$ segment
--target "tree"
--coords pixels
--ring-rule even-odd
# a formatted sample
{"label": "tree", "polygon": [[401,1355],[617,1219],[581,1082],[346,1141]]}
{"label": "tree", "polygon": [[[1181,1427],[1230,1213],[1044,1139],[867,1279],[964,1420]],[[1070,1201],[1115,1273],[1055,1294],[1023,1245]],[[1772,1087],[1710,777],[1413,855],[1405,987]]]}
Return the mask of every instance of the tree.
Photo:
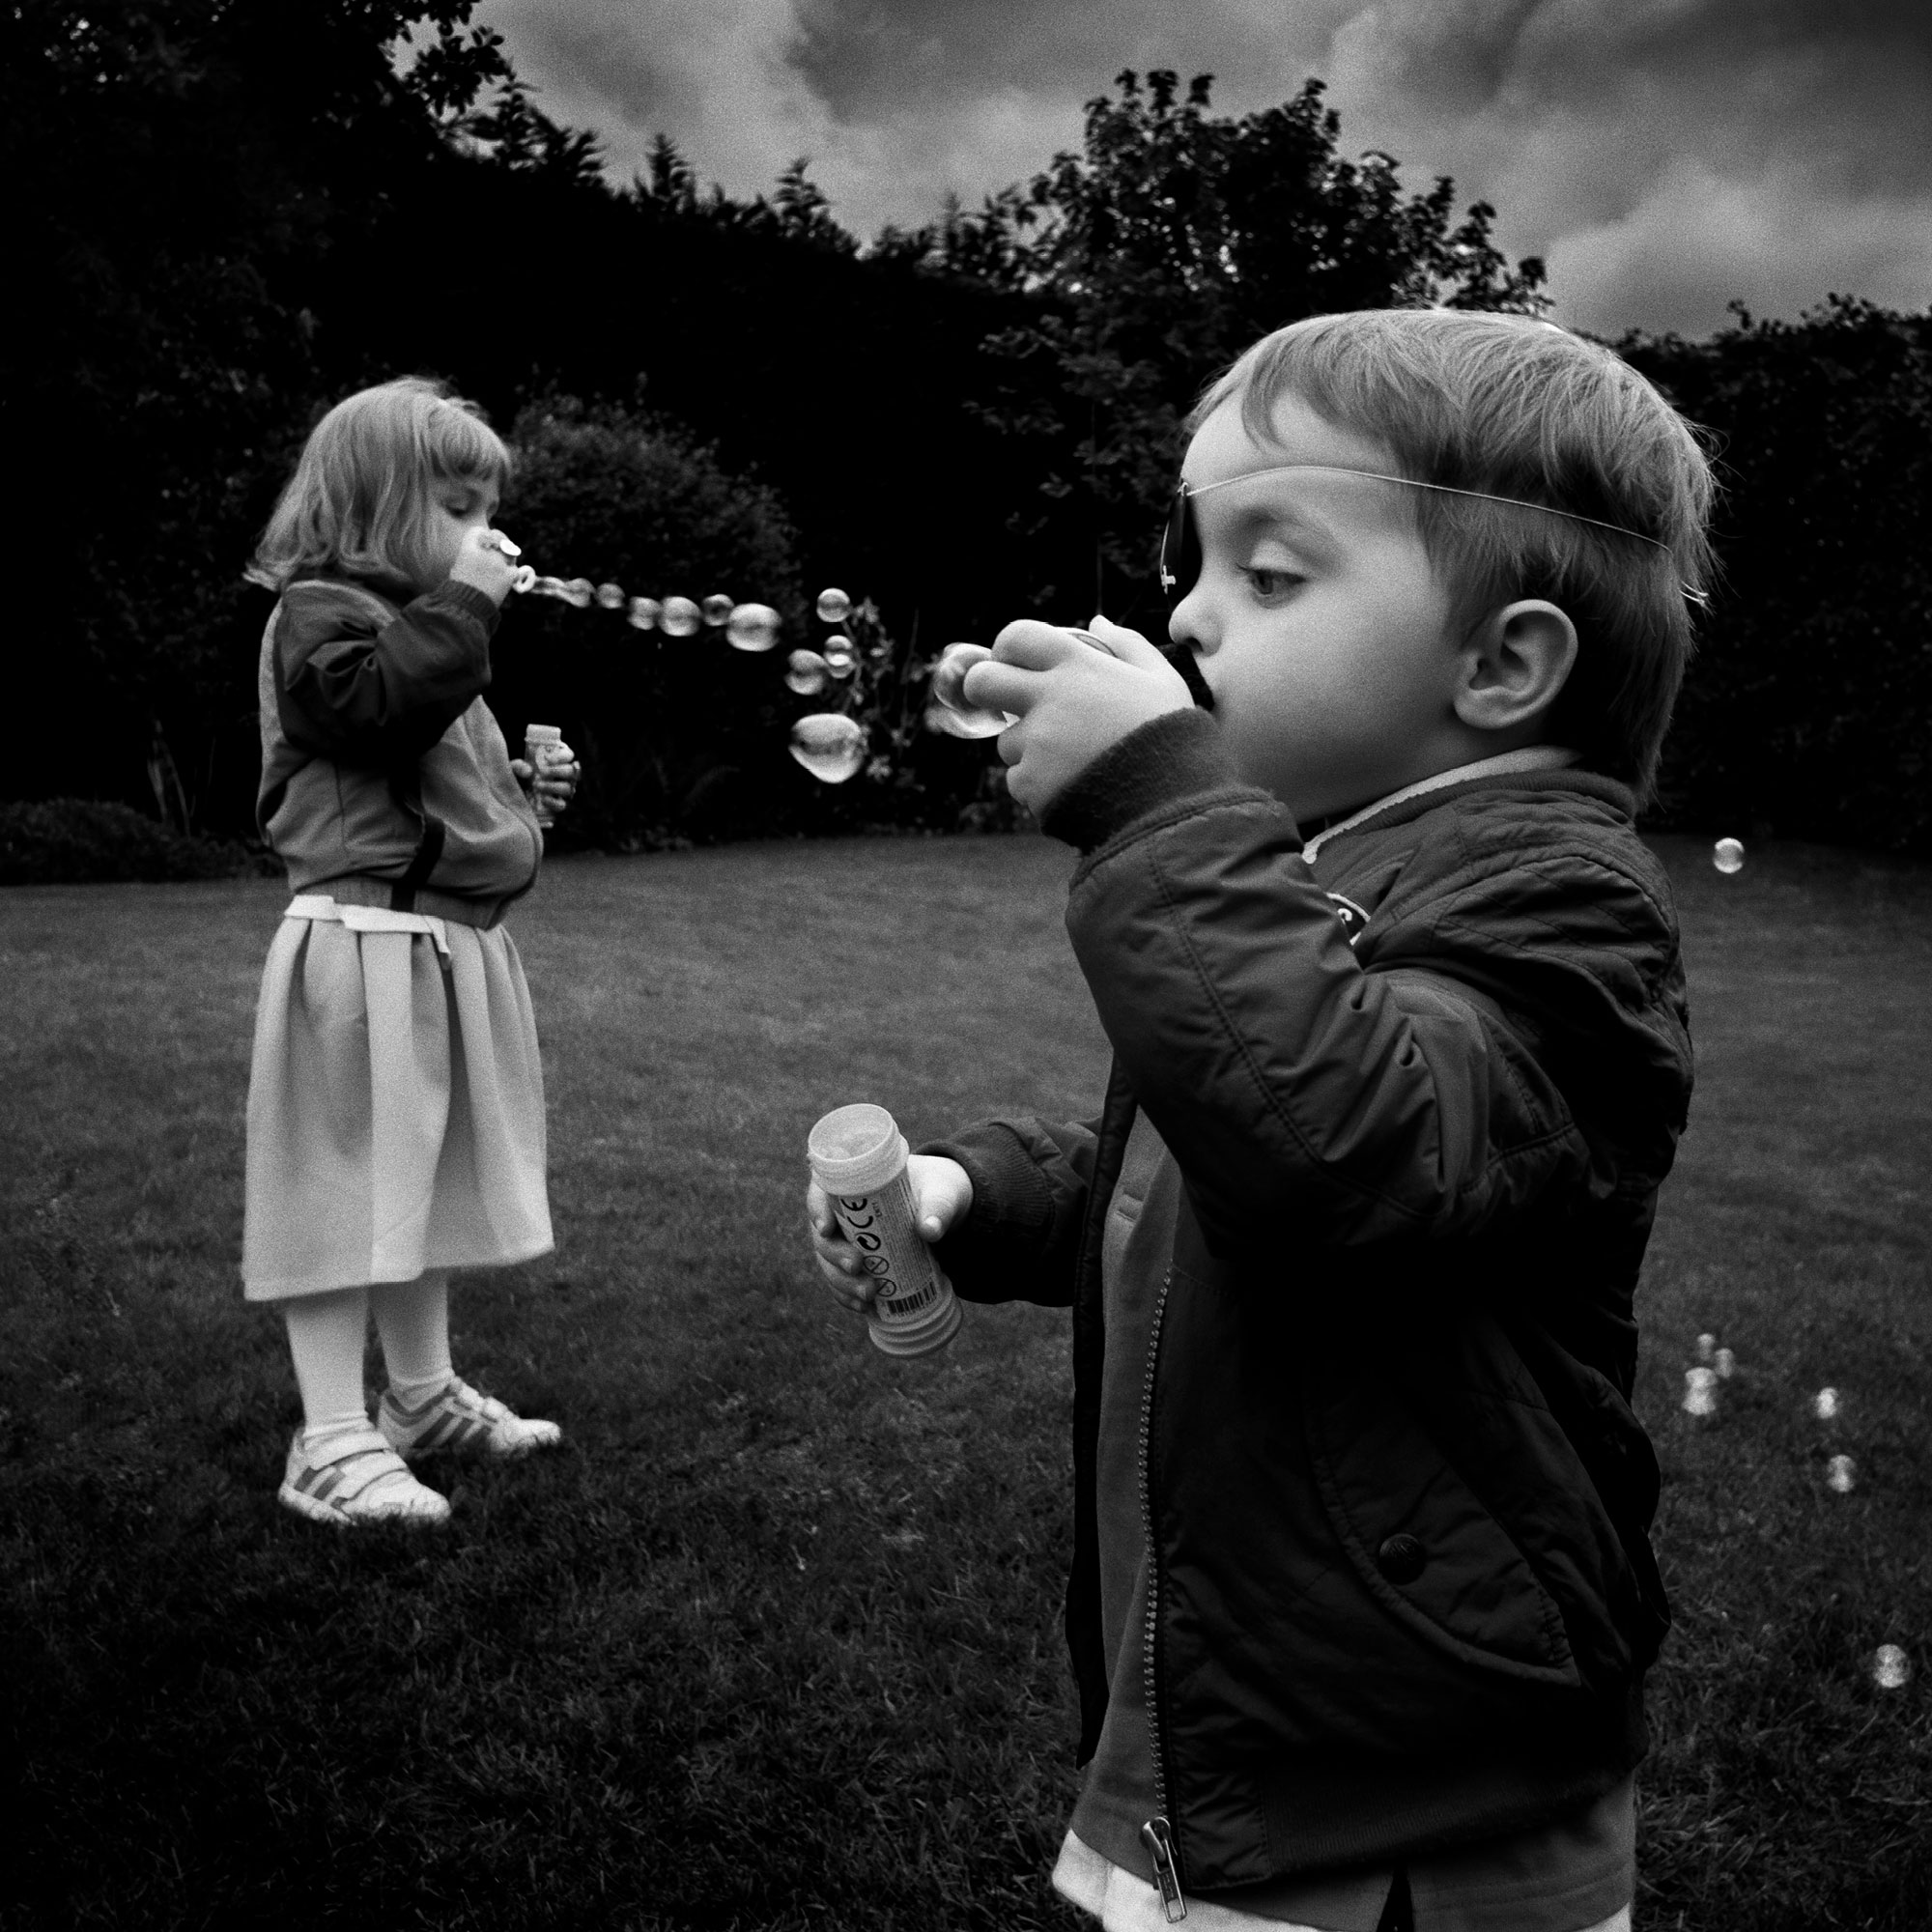
{"label": "tree", "polygon": [[[249,684],[233,663],[246,600],[238,574],[290,445],[324,390],[319,372],[332,290],[354,273],[352,242],[400,206],[415,207],[481,92],[508,74],[493,33],[464,30],[470,0],[20,0],[0,18],[0,118],[24,299],[14,302],[0,376],[8,447],[24,490],[11,537],[35,567],[16,592],[16,618],[28,635],[58,644],[44,663],[60,711],[87,721],[89,750],[105,764],[157,773],[156,797],[178,816],[210,789],[221,747],[244,762],[254,748]],[[39,732],[54,770],[15,774],[25,790],[71,774],[71,745]],[[400,69],[391,53],[412,27],[420,50]]]}
{"label": "tree", "polygon": [[1492,240],[1492,208],[1478,201],[1456,223],[1453,181],[1439,177],[1428,192],[1404,193],[1394,158],[1377,152],[1350,162],[1339,156],[1340,122],[1314,78],[1285,104],[1236,118],[1210,114],[1211,76],[1197,76],[1182,94],[1174,71],[1120,74],[1117,93],[1089,102],[1082,151],[1061,154],[1030,185],[991,198],[977,216],[953,219],[927,234],[926,263],[934,272],[989,275],[1045,298],[1043,313],[991,345],[1008,367],[1004,391],[991,406],[1003,428],[1033,446],[1047,473],[1017,524],[1029,537],[1068,544],[1068,523],[1085,525],[1097,599],[1122,579],[1128,594],[1149,588],[1148,535],[1172,486],[1181,418],[1206,380],[1263,333],[1306,315],[1341,309],[1431,303],[1539,313],[1547,306],[1539,259],[1508,264]]}

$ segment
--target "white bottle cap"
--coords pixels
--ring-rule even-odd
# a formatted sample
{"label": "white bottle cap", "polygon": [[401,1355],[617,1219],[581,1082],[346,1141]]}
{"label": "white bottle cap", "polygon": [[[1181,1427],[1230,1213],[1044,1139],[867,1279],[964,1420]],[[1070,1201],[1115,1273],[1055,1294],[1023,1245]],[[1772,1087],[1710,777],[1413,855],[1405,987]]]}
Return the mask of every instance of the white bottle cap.
{"label": "white bottle cap", "polygon": [[889,1110],[871,1103],[854,1103],[826,1114],[810,1130],[807,1152],[816,1179],[829,1193],[864,1194],[890,1181],[905,1164],[908,1147]]}

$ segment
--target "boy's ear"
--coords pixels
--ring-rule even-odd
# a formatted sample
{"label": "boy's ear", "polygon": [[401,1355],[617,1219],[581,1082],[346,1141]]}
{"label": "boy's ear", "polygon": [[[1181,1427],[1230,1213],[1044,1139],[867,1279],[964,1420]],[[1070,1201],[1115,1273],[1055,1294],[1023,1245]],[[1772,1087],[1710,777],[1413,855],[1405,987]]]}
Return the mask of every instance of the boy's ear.
{"label": "boy's ear", "polygon": [[1570,675],[1577,651],[1577,628],[1560,607],[1544,600],[1520,600],[1493,611],[1466,639],[1460,654],[1461,672],[1453,706],[1462,723],[1486,731],[1509,730],[1535,722],[1553,702]]}

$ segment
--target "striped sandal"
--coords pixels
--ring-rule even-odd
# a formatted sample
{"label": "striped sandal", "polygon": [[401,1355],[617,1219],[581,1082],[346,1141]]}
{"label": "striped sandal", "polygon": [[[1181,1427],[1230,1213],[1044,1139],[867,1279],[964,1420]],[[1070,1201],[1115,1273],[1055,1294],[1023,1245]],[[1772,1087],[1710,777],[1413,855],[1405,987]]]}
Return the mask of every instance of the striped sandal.
{"label": "striped sandal", "polygon": [[447,1521],[451,1508],[445,1497],[418,1482],[376,1429],[367,1429],[327,1440],[312,1458],[302,1430],[296,1431],[278,1497],[283,1504],[309,1519],[348,1528],[382,1520],[434,1526]]}
{"label": "striped sandal", "polygon": [[454,1376],[441,1391],[414,1407],[404,1407],[392,1390],[385,1391],[379,1406],[378,1426],[384,1438],[400,1456],[412,1457],[436,1451],[488,1454],[498,1457],[517,1457],[559,1443],[562,1430],[553,1421],[521,1418],[498,1400],[483,1395]]}

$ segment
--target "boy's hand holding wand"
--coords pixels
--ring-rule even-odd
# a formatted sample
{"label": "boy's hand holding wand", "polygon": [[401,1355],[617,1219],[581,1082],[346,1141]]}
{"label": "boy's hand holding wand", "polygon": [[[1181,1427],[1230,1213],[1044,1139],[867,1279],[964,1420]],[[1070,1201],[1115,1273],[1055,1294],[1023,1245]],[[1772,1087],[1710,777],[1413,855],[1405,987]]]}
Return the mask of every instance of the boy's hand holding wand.
{"label": "boy's hand holding wand", "polygon": [[1096,615],[1088,629],[1094,642],[1082,641],[1082,633],[1030,619],[1009,623],[996,639],[992,657],[970,668],[962,693],[972,704],[1016,714],[1018,721],[1001,734],[997,744],[1013,796],[1038,815],[1095,758],[1140,726],[1166,713],[1192,709],[1195,701],[1184,680],[1154,644],[1141,635]]}

